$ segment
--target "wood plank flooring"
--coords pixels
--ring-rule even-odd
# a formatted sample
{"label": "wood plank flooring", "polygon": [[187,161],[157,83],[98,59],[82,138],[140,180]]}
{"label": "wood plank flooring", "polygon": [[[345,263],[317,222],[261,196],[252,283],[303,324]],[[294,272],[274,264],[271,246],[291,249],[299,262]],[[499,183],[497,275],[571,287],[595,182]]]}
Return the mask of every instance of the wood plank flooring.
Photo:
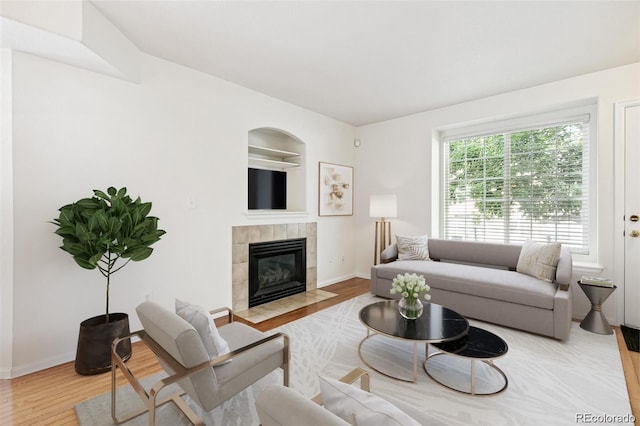
{"label": "wood plank flooring", "polygon": [[624,371],[629,397],[631,403],[632,413],[636,420],[635,423],[636,426],[640,425],[640,353],[631,351],[627,349],[621,329],[618,327],[614,327],[620,352],[620,355]]}
{"label": "wood plank flooring", "polygon": [[[73,406],[77,403],[94,397],[110,390],[111,374],[105,374],[94,376],[81,376],[76,374],[72,363],[68,363],[11,380],[0,380],[0,425],[78,425]],[[259,324],[256,328],[266,331],[365,293],[369,291],[369,280],[356,278],[322,288],[338,294],[338,296],[288,313]],[[616,332],[634,416],[638,426],[640,418],[640,354],[628,351],[618,328]],[[142,343],[133,343],[133,358],[127,363],[139,378],[162,371],[151,351]]]}

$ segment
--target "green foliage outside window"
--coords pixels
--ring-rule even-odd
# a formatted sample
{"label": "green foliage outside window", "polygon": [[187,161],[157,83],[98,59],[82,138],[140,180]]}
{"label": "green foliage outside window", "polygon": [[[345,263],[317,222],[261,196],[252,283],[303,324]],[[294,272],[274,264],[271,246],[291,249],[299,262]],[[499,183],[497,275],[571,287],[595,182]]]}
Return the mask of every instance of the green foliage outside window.
{"label": "green foliage outside window", "polygon": [[581,124],[569,124],[562,126],[469,138],[453,141],[448,144],[448,193],[449,205],[473,200],[476,210],[473,220],[504,218],[517,213],[533,221],[579,220],[583,206],[582,194],[583,186],[583,136]]}

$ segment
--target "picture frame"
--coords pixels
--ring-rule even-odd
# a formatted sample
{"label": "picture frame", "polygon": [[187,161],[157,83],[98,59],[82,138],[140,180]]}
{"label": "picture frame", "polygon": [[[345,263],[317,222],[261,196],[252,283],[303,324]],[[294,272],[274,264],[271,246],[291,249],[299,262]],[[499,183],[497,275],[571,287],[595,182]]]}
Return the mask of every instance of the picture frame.
{"label": "picture frame", "polygon": [[318,212],[319,216],[349,216],[353,215],[353,196],[354,192],[353,183],[353,167],[323,162],[319,162],[318,183]]}

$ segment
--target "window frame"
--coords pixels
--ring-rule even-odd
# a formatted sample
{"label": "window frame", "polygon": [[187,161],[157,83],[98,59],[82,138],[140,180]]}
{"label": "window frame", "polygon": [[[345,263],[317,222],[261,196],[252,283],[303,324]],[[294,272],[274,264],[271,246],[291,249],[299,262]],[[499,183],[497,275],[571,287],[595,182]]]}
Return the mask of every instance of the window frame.
{"label": "window frame", "polygon": [[594,262],[598,259],[597,246],[597,209],[598,205],[597,154],[598,141],[597,116],[598,108],[597,101],[592,99],[583,102],[577,106],[565,107],[548,111],[504,119],[487,119],[470,124],[466,123],[448,126],[437,130],[434,134],[437,143],[434,146],[434,154],[438,160],[433,162],[438,171],[433,174],[435,181],[434,189],[439,193],[436,201],[437,205],[438,218],[434,223],[434,229],[444,238],[445,216],[447,196],[446,191],[447,178],[444,174],[448,167],[445,163],[447,156],[445,146],[447,142],[467,138],[514,132],[518,130],[530,130],[536,128],[550,127],[575,120],[582,120],[587,122],[589,135],[587,151],[588,155],[586,162],[583,166],[588,168],[588,206],[587,231],[587,242],[588,254],[573,253],[574,260],[584,262]]}

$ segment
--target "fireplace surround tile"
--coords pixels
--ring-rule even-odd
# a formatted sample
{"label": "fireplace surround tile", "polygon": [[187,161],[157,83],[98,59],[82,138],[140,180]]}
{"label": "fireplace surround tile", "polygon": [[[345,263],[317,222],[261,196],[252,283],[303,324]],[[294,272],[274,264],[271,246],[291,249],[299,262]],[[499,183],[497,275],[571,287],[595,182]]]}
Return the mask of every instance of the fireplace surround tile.
{"label": "fireplace surround tile", "polygon": [[307,236],[307,255],[312,254],[313,254],[315,258],[316,255],[317,239],[316,237]]}
{"label": "fireplace surround tile", "polygon": [[248,262],[244,262],[240,263],[236,263],[232,265],[232,283],[237,283],[245,281],[248,281],[247,276],[248,278]]}
{"label": "fireplace surround tile", "polygon": [[307,237],[316,237],[317,235],[317,223],[313,222],[314,223],[307,223],[306,225],[306,229]]}
{"label": "fireplace surround tile", "polygon": [[287,225],[285,224],[275,224],[277,225],[273,225],[274,230],[273,235],[273,239],[276,240],[286,240],[287,238]]}
{"label": "fireplace surround tile", "polygon": [[261,236],[260,230],[261,226],[249,226],[248,229],[248,234],[249,238],[248,242],[251,243],[255,243],[262,242],[260,238],[260,234]]}
{"label": "fireplace surround tile", "polygon": [[310,223],[297,223],[262,225],[236,226],[232,227],[232,310],[237,311],[243,311],[248,309],[248,261],[249,243],[274,241],[307,237],[306,252],[307,261],[306,280],[306,287],[307,291],[317,290],[317,227],[316,222]]}
{"label": "fireplace surround tile", "polygon": [[241,282],[237,287],[237,292],[233,294],[232,306],[233,311],[239,311],[243,310],[248,309],[248,282]]}
{"label": "fireplace surround tile", "polygon": [[307,270],[307,291],[315,290],[317,287],[317,283],[316,279],[317,275],[317,271],[316,267],[309,267],[308,265]]}
{"label": "fireplace surround tile", "polygon": [[232,227],[232,244],[236,245],[239,244],[246,244],[249,242],[249,238],[248,227]]}
{"label": "fireplace surround tile", "polygon": [[287,224],[287,239],[292,239],[299,238],[298,230],[298,226],[297,222],[292,224]]}
{"label": "fireplace surround tile", "polygon": [[243,263],[248,262],[248,244],[234,244],[232,247],[232,255],[234,260],[233,264],[239,263]]}
{"label": "fireplace surround tile", "polygon": [[272,241],[275,239],[274,236],[274,226],[272,225],[262,225],[258,227],[259,231],[259,242],[263,242]]}

